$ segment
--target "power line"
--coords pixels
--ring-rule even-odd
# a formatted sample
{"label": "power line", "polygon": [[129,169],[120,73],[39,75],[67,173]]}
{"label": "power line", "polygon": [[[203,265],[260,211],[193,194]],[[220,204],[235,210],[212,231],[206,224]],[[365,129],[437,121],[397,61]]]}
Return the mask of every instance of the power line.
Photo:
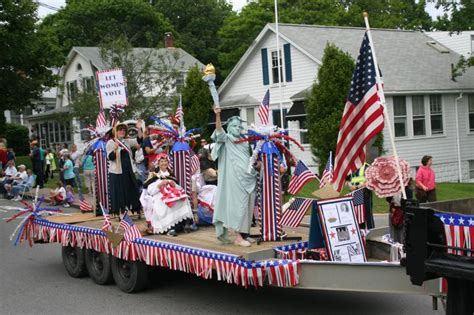
{"label": "power line", "polygon": [[59,11],[61,9],[44,3],[39,1],[35,1],[35,3],[39,4],[38,5],[51,10],[55,11]]}

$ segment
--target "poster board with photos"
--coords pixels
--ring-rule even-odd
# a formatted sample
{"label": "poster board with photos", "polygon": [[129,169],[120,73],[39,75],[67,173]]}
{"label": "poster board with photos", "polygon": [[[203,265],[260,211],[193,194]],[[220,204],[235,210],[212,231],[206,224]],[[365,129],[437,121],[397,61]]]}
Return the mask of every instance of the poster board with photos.
{"label": "poster board with photos", "polygon": [[329,257],[331,261],[342,262],[367,262],[366,255],[356,218],[353,204],[352,197],[342,197],[318,201],[318,210],[320,218],[321,226],[324,236]]}
{"label": "poster board with photos", "polygon": [[112,105],[116,105],[127,106],[128,104],[125,77],[124,77],[122,69],[109,69],[111,70],[97,71],[96,74],[96,78],[98,83],[99,95],[102,108],[109,109]]}

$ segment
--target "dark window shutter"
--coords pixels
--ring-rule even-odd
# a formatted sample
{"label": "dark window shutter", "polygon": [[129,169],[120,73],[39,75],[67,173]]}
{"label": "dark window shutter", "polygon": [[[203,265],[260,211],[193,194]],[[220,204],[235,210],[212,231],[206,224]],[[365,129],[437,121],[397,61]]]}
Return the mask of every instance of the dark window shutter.
{"label": "dark window shutter", "polygon": [[292,76],[291,59],[291,55],[290,44],[284,44],[283,46],[284,50],[284,54],[285,70],[285,74],[286,82],[291,82],[292,80]]}
{"label": "dark window shutter", "polygon": [[263,85],[269,85],[269,80],[268,55],[267,50],[268,49],[264,48],[262,49],[261,50],[261,55],[262,67],[263,81]]}

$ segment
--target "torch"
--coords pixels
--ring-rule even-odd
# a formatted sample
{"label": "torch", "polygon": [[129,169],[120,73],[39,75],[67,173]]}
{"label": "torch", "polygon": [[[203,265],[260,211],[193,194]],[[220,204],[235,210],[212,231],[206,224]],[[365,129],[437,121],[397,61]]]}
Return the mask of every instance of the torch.
{"label": "torch", "polygon": [[204,81],[208,83],[210,92],[212,96],[213,100],[214,103],[216,107],[220,107],[219,98],[217,90],[214,83],[216,77],[215,73],[215,69],[213,65],[211,64],[212,63],[208,64],[204,70],[204,75],[202,78]]}

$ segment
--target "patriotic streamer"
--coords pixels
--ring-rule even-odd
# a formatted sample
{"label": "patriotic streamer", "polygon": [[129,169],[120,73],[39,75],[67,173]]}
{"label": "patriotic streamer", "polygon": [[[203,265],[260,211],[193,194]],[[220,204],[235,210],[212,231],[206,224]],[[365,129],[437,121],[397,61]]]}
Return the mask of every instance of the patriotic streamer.
{"label": "patriotic streamer", "polygon": [[[179,145],[174,145],[172,149],[173,163],[173,172],[176,178],[178,183],[184,190],[189,199],[191,199],[192,190],[191,183],[191,165],[190,150],[189,146],[181,144]],[[183,149],[187,147],[187,150],[183,150]]]}
{"label": "patriotic streamer", "polygon": [[[130,242],[124,239],[117,247],[113,248],[105,233],[99,229],[50,222],[40,217],[36,217],[30,225],[31,237],[36,240],[52,243],[59,243],[63,246],[70,246],[90,249],[100,252],[110,254],[121,259],[133,261],[141,261],[151,266],[157,266],[194,274],[205,279],[212,279],[213,275],[217,275],[217,280],[245,287],[253,286],[257,288],[267,283],[271,285],[283,287],[295,287],[299,282],[299,260],[284,259],[259,261],[249,261],[242,259],[237,256],[216,252],[149,239],[137,238]],[[25,237],[21,235],[20,240]]]}
{"label": "patriotic streamer", "polygon": [[[446,253],[463,256],[463,255],[470,256],[474,256],[474,216],[440,212],[435,212],[435,216],[439,217],[442,222],[443,222],[446,242],[447,246],[462,248],[462,249],[456,249],[448,248]],[[461,250],[463,249],[470,249],[472,251]]]}
{"label": "patriotic streamer", "polygon": [[279,240],[282,234],[281,221],[280,223],[281,203],[281,193],[278,158],[270,153],[262,153],[261,155],[262,161],[263,175],[261,179],[262,194],[260,199],[261,203],[260,205],[261,213],[261,235],[263,241],[274,241]]}
{"label": "patriotic streamer", "polygon": [[95,167],[95,171],[94,173],[95,177],[96,191],[96,209],[98,209],[100,205],[107,209],[109,208],[108,179],[108,166],[105,148],[96,150],[93,154],[93,159]]}
{"label": "patriotic streamer", "polygon": [[283,246],[281,246],[273,248],[278,258],[283,259],[298,260],[305,259],[305,254],[308,246],[308,242],[306,241],[304,242],[300,242]]}
{"label": "patriotic streamer", "polygon": [[37,217],[45,213],[63,212],[57,208],[49,208],[41,207],[41,205],[44,200],[44,196],[41,197],[39,201],[35,201],[37,200],[38,189],[37,191],[35,200],[32,205],[23,200],[19,201],[26,207],[24,208],[20,208],[18,213],[7,219],[6,220],[7,223],[12,221],[24,215],[25,215],[17,226],[14,230],[10,237],[10,241],[13,241],[15,247],[24,240],[27,240],[31,248],[33,241],[34,237],[33,226],[33,220]]}

